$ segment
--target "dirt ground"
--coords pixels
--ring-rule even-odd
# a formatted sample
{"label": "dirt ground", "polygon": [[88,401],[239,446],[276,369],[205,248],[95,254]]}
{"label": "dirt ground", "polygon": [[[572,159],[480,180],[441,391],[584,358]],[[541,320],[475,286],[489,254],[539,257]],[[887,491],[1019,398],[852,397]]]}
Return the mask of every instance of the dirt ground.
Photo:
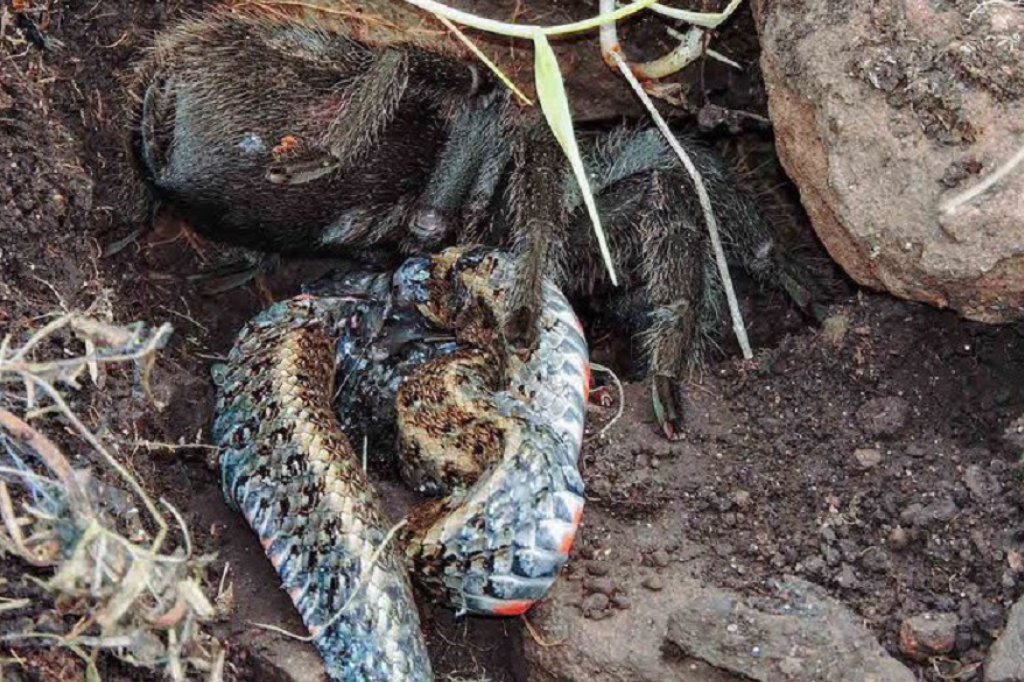
{"label": "dirt ground", "polygon": [[[603,436],[595,435],[612,410],[596,408],[582,464],[592,504],[611,516],[640,521],[672,509],[687,545],[701,547],[702,577],[713,584],[754,592],[778,574],[797,573],[825,587],[859,614],[895,656],[901,619],[927,611],[955,612],[960,618],[950,667],[913,663],[923,679],[981,679],[977,667],[1022,589],[1024,531],[1019,456],[1001,437],[1008,424],[1024,412],[1024,326],[989,327],[965,322],[952,314],[850,290],[838,295],[825,326],[811,325],[776,296],[752,295],[746,309],[758,352],[753,364],[726,357],[714,360],[694,390],[699,413],[685,442],[669,446],[655,431],[644,386],[628,384],[626,415]],[[185,277],[221,257],[213,244],[194,246],[178,238],[175,225],[161,225],[110,257],[103,253],[147,222],[135,210],[122,144],[124,75],[157,27],[203,3],[100,2],[33,2],[32,25],[7,12],[0,40],[0,334],[24,332],[45,312],[63,307],[111,312],[120,323],[138,319],[175,324],[175,334],[153,380],[163,411],[124,393],[86,389],[75,397],[75,407],[91,427],[110,441],[148,487],[183,510],[201,547],[220,554],[213,581],[228,560],[236,587],[236,612],[218,630],[230,640],[229,677],[236,680],[274,679],[266,659],[249,651],[274,646],[277,636],[252,629],[251,622],[270,622],[299,631],[300,624],[248,527],[222,503],[217,474],[202,447],[150,448],[143,442],[204,443],[214,398],[208,367],[227,351],[241,324],[265,304],[266,293],[249,287],[213,297],[203,296]],[[799,217],[791,188],[779,182],[768,130],[753,117],[729,115],[719,106],[765,116],[749,17],[742,17],[724,33],[720,49],[747,66],[742,74],[711,63],[684,76],[681,96],[724,150],[742,153],[784,218]],[[520,621],[455,620],[446,610],[426,606],[432,659],[439,676],[515,679]],[[10,679],[82,680],[73,656],[23,648],[30,665]],[[297,282],[327,268],[329,263],[290,263],[270,281],[270,295],[279,298],[294,292]],[[603,546],[604,535],[584,522],[575,558],[590,561]],[[20,578],[25,566],[0,565],[5,594],[33,594]],[[108,660],[101,671],[108,681],[151,679],[151,675]],[[805,222],[783,220],[791,239],[813,242]],[[632,106],[607,71],[609,101]],[[669,537],[651,551],[674,555],[683,540]],[[594,330],[595,356],[611,361],[600,330]],[[6,616],[0,631],[21,622]],[[646,36],[643,23],[626,36]]]}

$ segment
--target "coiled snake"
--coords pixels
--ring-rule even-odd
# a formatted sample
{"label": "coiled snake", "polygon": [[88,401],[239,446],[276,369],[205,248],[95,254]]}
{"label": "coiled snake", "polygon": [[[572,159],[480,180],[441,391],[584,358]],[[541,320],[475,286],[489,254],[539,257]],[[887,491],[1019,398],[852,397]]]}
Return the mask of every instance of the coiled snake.
{"label": "coiled snake", "polygon": [[[431,595],[464,613],[499,615],[521,614],[547,591],[567,557],[583,507],[583,486],[577,467],[589,379],[587,350],[578,321],[559,289],[546,283],[537,347],[523,357],[507,348],[499,332],[503,301],[512,279],[512,261],[498,251],[451,248],[435,257],[410,260],[393,274],[358,273],[319,283],[300,296],[274,305],[245,325],[226,363],[215,371],[218,397],[213,439],[221,448],[222,483],[226,499],[241,510],[260,540],[318,647],[333,681],[430,681],[432,674],[408,575]],[[337,405],[347,429],[376,435],[397,425],[401,476],[418,490],[444,495],[413,510],[396,536],[331,403],[337,386]]]}

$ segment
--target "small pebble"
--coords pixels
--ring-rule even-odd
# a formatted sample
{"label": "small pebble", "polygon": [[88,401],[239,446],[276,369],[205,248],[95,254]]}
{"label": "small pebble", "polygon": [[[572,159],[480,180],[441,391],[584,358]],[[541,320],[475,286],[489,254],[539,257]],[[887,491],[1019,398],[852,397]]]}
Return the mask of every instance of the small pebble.
{"label": "small pebble", "polygon": [[891,561],[889,553],[884,548],[877,546],[871,546],[861,553],[861,564],[865,567],[873,571],[881,573],[887,572],[891,567]]}
{"label": "small pebble", "polygon": [[585,590],[590,593],[598,593],[610,596],[616,591],[616,584],[615,580],[609,577],[593,577],[585,580],[583,584]]}
{"label": "small pebble", "polygon": [[824,574],[826,567],[825,561],[819,555],[815,555],[809,557],[802,562],[805,572],[812,577],[819,577]]}
{"label": "small pebble", "polygon": [[653,575],[655,576],[650,576],[644,579],[642,586],[652,591],[661,591],[664,587],[663,580],[659,576]]}
{"label": "small pebble", "polygon": [[589,574],[593,576],[605,576],[609,571],[609,567],[606,562],[596,561],[591,561],[586,564],[586,569]]}
{"label": "small pebble", "polygon": [[838,314],[836,315],[831,315],[824,320],[821,325],[821,335],[826,341],[835,347],[840,347],[849,329],[850,321],[848,316]]}
{"label": "small pebble", "polygon": [[751,502],[751,495],[747,490],[735,490],[732,496],[734,503],[741,508],[747,508]]}
{"label": "small pebble", "polygon": [[790,656],[782,660],[779,664],[779,671],[788,677],[796,678],[804,672],[804,667],[803,660],[799,658]]}
{"label": "small pebble", "polygon": [[888,538],[888,543],[892,548],[897,550],[905,548],[909,542],[908,532],[902,526],[895,526],[890,532]]}
{"label": "small pebble", "polygon": [[959,510],[953,499],[947,497],[936,500],[925,507],[925,512],[929,520],[941,522],[946,522],[952,520],[957,514]]}
{"label": "small pebble", "polygon": [[586,618],[598,619],[603,617],[602,612],[606,610],[610,602],[609,598],[605,594],[596,593],[590,595],[584,599],[581,607]]}
{"label": "small pebble", "polygon": [[908,456],[916,458],[922,457],[928,454],[928,449],[919,443],[912,443],[906,447],[905,451]]}
{"label": "small pebble", "polygon": [[899,649],[906,655],[916,660],[925,661],[932,657],[946,654],[952,651],[955,645],[959,620],[956,615],[949,613],[928,613],[907,618],[901,623],[899,637]]}
{"label": "small pebble", "polygon": [[613,606],[618,609],[623,610],[629,609],[631,606],[631,600],[628,595],[619,593],[613,596],[611,600]]}
{"label": "small pebble", "polygon": [[670,559],[669,555],[664,549],[659,549],[651,554],[651,560],[654,566],[661,567],[665,567],[669,565]]}
{"label": "small pebble", "polygon": [[909,404],[905,399],[893,396],[869,399],[857,411],[857,417],[866,432],[874,436],[893,436],[901,430],[906,422],[909,411]]}
{"label": "small pebble", "polygon": [[882,454],[880,450],[876,448],[859,448],[854,450],[853,455],[861,469],[867,470],[875,467],[881,463],[882,459]]}
{"label": "small pebble", "polygon": [[836,579],[837,584],[844,589],[848,589],[854,587],[858,581],[855,573],[852,567],[848,564],[843,564],[843,565]]}

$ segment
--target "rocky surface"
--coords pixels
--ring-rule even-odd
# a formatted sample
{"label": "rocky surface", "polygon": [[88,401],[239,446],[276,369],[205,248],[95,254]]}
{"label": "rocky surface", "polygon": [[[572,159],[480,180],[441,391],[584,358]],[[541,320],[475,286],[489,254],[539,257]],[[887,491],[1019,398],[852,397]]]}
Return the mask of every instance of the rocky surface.
{"label": "rocky surface", "polygon": [[986,682],[1024,682],[1024,600],[1019,602],[1012,608],[1004,631],[993,645],[984,669]]}
{"label": "rocky surface", "polygon": [[797,578],[790,578],[774,583],[768,595],[746,597],[730,591],[707,587],[694,590],[669,619],[667,640],[681,652],[759,682],[782,680],[809,682],[825,679],[835,682],[867,682],[873,680],[892,682],[911,682],[916,679],[911,671],[888,655],[858,617],[838,601],[828,596],[822,588]]}
{"label": "rocky surface", "polygon": [[988,322],[1024,318],[1024,170],[1019,168],[977,200],[949,213],[942,208],[1007,161],[1024,143],[1024,12],[1018,3],[940,2],[849,0],[758,0],[755,4],[762,44],[761,60],[780,159],[798,188],[816,231],[832,255],[858,283],[904,297],[954,309],[971,318]]}
{"label": "rocky surface", "polygon": [[[671,513],[646,522],[617,518],[601,510],[587,510],[582,555],[593,557],[572,565],[544,603],[528,615],[534,635],[524,634],[522,646],[530,682],[609,682],[623,680],[639,682],[736,682],[743,680],[817,681],[825,674],[835,682],[863,682],[869,680],[911,682],[916,678],[908,669],[888,655],[859,617],[817,586],[796,577],[772,582],[769,593],[755,596],[711,586],[696,577],[706,564],[704,547],[673,541],[680,519]],[[666,463],[666,478],[688,468],[684,461]]]}

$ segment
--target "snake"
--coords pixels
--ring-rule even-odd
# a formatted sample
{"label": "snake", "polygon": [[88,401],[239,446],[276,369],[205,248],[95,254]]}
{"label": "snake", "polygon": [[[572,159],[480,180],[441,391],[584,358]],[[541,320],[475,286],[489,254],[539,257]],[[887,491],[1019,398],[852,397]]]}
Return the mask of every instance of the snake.
{"label": "snake", "polygon": [[[217,393],[212,439],[219,448],[223,494],[252,527],[303,621],[333,682],[424,682],[434,679],[412,586],[463,615],[506,616],[522,614],[547,593],[568,558],[582,515],[584,486],[578,467],[590,377],[588,351],[580,323],[558,286],[546,281],[535,344],[526,350],[511,347],[501,332],[515,261],[506,252],[480,247],[455,247],[431,256],[413,257],[392,272],[356,271],[328,276],[260,312],[241,329],[225,362],[213,369]],[[390,519],[353,443],[360,434],[390,450],[404,481],[427,499],[396,524]]]}

